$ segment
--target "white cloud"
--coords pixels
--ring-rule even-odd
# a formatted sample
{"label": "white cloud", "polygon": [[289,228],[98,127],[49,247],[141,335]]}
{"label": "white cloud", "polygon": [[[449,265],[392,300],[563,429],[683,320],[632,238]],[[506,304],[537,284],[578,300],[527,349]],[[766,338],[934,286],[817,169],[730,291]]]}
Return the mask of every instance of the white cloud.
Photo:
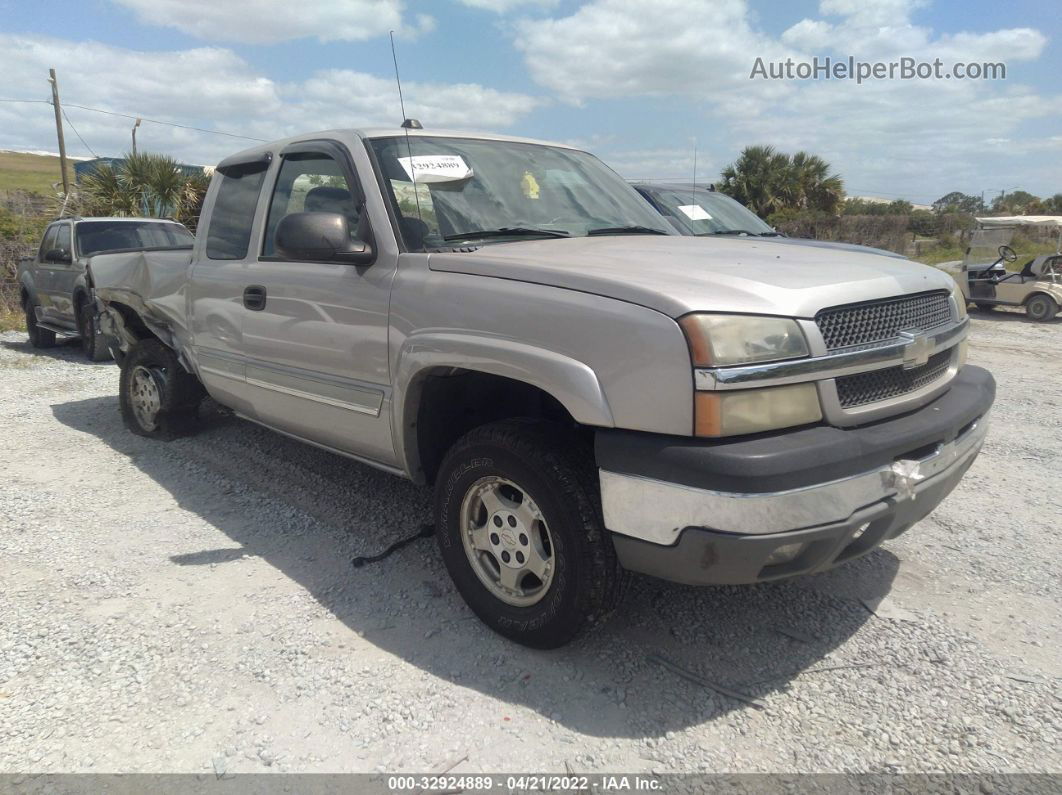
{"label": "white cloud", "polygon": [[522,51],[533,78],[572,102],[590,98],[676,94],[709,97],[731,91],[738,83],[746,86],[754,55],[775,58],[788,54],[785,49],[750,27],[745,0],[657,0],[648,6],[643,0],[593,0],[566,18],[522,21],[517,25],[516,45]]}
{"label": "white cloud", "polygon": [[325,41],[359,41],[387,34],[391,29],[402,35],[414,35],[434,28],[433,18],[420,14],[411,22],[406,20],[404,0],[314,0],[300,3],[289,0],[243,0],[236,2],[221,0],[112,0],[135,12],[141,21],[154,25],[174,28],[203,40],[260,44],[310,37]]}
{"label": "white cloud", "polygon": [[546,8],[551,8],[559,5],[559,0],[457,0],[462,4],[471,7],[495,12],[500,14],[508,12],[518,7],[536,6]]}
{"label": "white cloud", "polygon": [[[56,66],[63,104],[77,130],[99,155],[117,155],[129,149],[131,120],[77,109],[78,104],[268,140],[317,129],[371,126],[397,126],[401,116],[393,79],[349,70],[320,71],[303,82],[277,83],[263,76],[233,52],[219,48],[199,48],[181,51],[141,52],[90,42],[74,42],[46,37],[0,34],[0,72],[5,75],[6,95],[40,100],[49,97],[48,67]],[[480,129],[509,127],[540,104],[540,100],[524,94],[499,91],[476,84],[413,83],[405,83],[407,113],[430,127],[473,125]],[[190,162],[209,164],[254,142],[153,124],[145,122],[138,131],[138,144],[142,149],[167,153]],[[53,112],[47,104],[0,103],[0,148],[54,149],[55,136]],[[67,149],[74,155],[89,155],[68,124],[66,132]]]}
{"label": "white cloud", "polygon": [[[728,161],[745,145],[768,142],[785,150],[808,149],[828,157],[853,188],[933,190],[927,184],[975,184],[987,180],[1022,182],[1062,181],[1059,163],[1017,162],[1016,152],[1050,150],[1050,144],[1035,132],[1062,112],[1062,95],[1043,96],[1015,82],[894,80],[857,84],[853,81],[772,81],[748,79],[755,59],[801,61],[828,55],[875,61],[911,56],[919,60],[951,62],[1014,61],[1037,59],[1046,47],[1046,37],[1031,28],[939,34],[914,22],[912,16],[927,0],[821,0],[818,17],[802,20],[775,38],[754,27],[747,0],[659,0],[648,6],[640,0],[591,0],[569,15],[551,19],[521,20],[516,27],[516,42],[534,79],[567,102],[582,103],[588,100],[671,96],[695,105],[715,147],[709,154]],[[989,136],[1026,140],[1009,150],[1016,156],[984,158]],[[631,164],[652,167],[667,163],[665,159]],[[678,141],[692,133],[685,128],[676,131]],[[671,144],[656,140],[666,154]]]}

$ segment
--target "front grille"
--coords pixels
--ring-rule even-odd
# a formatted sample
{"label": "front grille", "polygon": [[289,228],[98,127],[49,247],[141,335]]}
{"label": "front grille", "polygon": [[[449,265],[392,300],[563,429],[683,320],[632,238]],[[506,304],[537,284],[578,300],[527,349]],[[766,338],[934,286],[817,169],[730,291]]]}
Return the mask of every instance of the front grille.
{"label": "front grille", "polygon": [[935,354],[929,358],[925,365],[907,370],[899,366],[846,376],[838,377],[836,383],[839,400],[842,407],[847,409],[904,395],[915,391],[930,384],[944,376],[950,364],[951,348]]}
{"label": "front grille", "polygon": [[827,349],[831,351],[839,349],[885,342],[896,339],[901,331],[926,331],[947,324],[952,318],[948,292],[939,291],[860,304],[835,307],[823,310],[817,314],[815,320],[824,339]]}

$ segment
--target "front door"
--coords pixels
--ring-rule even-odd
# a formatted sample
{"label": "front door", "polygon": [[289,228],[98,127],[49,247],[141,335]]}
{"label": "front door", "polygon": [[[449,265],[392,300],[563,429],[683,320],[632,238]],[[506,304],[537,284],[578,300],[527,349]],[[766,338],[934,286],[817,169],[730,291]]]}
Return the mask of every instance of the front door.
{"label": "front door", "polygon": [[73,291],[78,276],[83,270],[74,255],[71,223],[62,223],[58,226],[55,247],[65,252],[67,256],[65,261],[53,263],[52,280],[52,303],[55,313],[55,319],[63,325],[76,326],[75,308],[73,304]]}
{"label": "front door", "polygon": [[351,233],[368,234],[361,187],[348,153],[335,143],[323,141],[298,143],[283,151],[271,197],[260,257],[248,265],[245,288],[256,296],[243,319],[243,348],[246,355],[246,382],[255,417],[269,425],[338,450],[390,465],[396,462],[390,427],[391,396],[387,349],[389,295],[397,263],[393,256],[379,254],[372,265],[287,260],[276,251],[273,240],[276,228],[285,215],[298,212],[331,212],[346,215]]}

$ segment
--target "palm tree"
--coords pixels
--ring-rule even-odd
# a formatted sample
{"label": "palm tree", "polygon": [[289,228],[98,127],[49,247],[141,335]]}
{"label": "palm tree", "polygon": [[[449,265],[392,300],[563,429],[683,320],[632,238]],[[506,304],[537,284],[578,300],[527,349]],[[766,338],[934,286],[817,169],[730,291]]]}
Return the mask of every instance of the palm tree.
{"label": "palm tree", "polygon": [[100,164],[95,170],[81,178],[76,194],[70,203],[72,211],[88,216],[117,216],[168,217],[191,223],[193,229],[209,180],[205,175],[186,175],[175,160],[167,156],[149,153],[129,154],[114,168],[107,164]]}
{"label": "palm tree", "polygon": [[724,168],[719,189],[744,204],[751,210],[764,218],[783,209],[808,209],[837,212],[844,200],[843,182],[837,174],[830,174],[830,165],[818,156],[801,151],[792,156],[780,153],[770,146],[751,146],[744,149],[736,162]]}
{"label": "palm tree", "polygon": [[830,165],[820,157],[800,150],[790,160],[791,174],[786,184],[791,187],[793,194],[790,198],[790,206],[802,209],[810,209],[826,211],[832,213],[838,210],[844,199],[843,181],[837,174],[829,175]]}
{"label": "palm tree", "polygon": [[758,215],[765,217],[787,206],[786,194],[791,190],[786,183],[789,178],[789,158],[784,154],[776,152],[772,146],[751,146],[745,148],[736,162],[723,169],[720,190],[741,202]]}

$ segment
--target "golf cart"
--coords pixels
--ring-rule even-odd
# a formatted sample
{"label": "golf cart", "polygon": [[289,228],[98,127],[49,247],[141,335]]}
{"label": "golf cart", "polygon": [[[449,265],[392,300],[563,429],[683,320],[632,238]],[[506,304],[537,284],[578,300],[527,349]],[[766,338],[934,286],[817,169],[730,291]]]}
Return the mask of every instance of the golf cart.
{"label": "golf cart", "polygon": [[[956,277],[965,296],[981,310],[989,311],[998,306],[1023,306],[1029,319],[1040,322],[1051,321],[1056,315],[1062,302],[1062,216],[1019,216],[996,218],[977,218],[979,228],[975,231],[961,271]],[[997,258],[990,262],[973,262],[976,256],[975,252],[989,242],[996,243],[1006,234],[1008,241],[1015,227],[1023,224],[1058,227],[1060,244],[1056,253],[1037,256],[1028,260],[1017,272],[1008,271],[1005,264],[1017,262],[1018,256],[1009,245],[1001,244],[996,249]]]}

